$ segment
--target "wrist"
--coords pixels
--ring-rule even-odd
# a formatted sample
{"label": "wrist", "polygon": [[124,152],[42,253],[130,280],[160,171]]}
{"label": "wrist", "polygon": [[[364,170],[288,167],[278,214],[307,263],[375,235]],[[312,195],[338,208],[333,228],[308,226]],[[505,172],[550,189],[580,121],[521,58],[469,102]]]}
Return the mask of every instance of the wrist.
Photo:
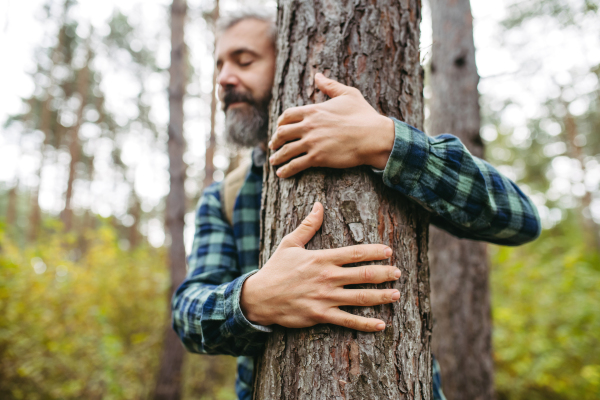
{"label": "wrist", "polygon": [[375,140],[372,141],[374,147],[372,150],[371,156],[367,164],[374,168],[381,170],[385,169],[394,145],[395,137],[395,126],[392,119],[384,116],[380,116],[373,133]]}
{"label": "wrist", "polygon": [[265,316],[261,313],[262,309],[260,299],[260,290],[257,291],[257,276],[260,271],[247,278],[242,287],[240,298],[240,307],[247,320],[254,324],[266,326],[271,324]]}

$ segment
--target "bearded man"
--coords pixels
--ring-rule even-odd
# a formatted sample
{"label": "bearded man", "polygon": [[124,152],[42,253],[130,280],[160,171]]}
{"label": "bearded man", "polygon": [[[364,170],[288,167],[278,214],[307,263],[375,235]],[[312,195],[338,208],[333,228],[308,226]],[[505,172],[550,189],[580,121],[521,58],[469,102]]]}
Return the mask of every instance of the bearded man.
{"label": "bearded man", "polygon": [[[279,167],[276,174],[284,180],[310,167],[349,168],[360,165],[370,165],[386,185],[418,202],[431,212],[431,222],[458,237],[507,245],[519,245],[535,239],[541,231],[536,208],[516,185],[487,163],[471,155],[456,137],[445,135],[431,138],[405,123],[378,114],[357,90],[316,74],[315,85],[332,99],[323,103],[287,109],[279,119],[276,132],[267,144],[268,110],[275,70],[275,28],[271,19],[259,13],[246,13],[231,17],[222,22],[216,49],[219,93],[226,116],[227,139],[239,146],[254,147],[249,167],[243,169],[242,182],[229,213],[223,183],[216,183],[205,189],[198,206],[194,242],[188,261],[188,276],[173,297],[173,325],[186,348],[193,352],[208,354],[226,354],[238,357],[236,392],[240,400],[249,400],[252,394],[253,358],[262,350],[271,324],[300,328],[326,322],[365,332],[379,332],[385,329],[385,321],[353,315],[341,310],[339,306],[371,306],[398,301],[400,294],[396,289],[345,289],[345,285],[391,281],[400,278],[400,270],[393,266],[377,265],[343,268],[344,264],[387,259],[393,252],[385,245],[371,244],[316,251],[305,250],[304,246],[319,229],[323,219],[323,207],[319,202],[298,228],[283,239],[273,257],[258,271],[262,174],[267,145],[274,153],[267,162]],[[433,399],[443,399],[437,365],[434,360]],[[404,162],[406,158],[417,154],[428,159],[424,166],[416,167]],[[456,188],[451,194],[439,188]]]}

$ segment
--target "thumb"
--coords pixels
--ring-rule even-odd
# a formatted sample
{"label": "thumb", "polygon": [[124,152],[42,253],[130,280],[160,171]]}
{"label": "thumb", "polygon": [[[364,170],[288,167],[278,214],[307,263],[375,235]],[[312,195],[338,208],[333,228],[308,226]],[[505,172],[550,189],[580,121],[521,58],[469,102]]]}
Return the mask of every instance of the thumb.
{"label": "thumb", "polygon": [[326,77],[320,73],[315,74],[315,81],[317,88],[331,98],[337,97],[345,94],[349,91],[350,87],[344,85],[334,80],[330,79]]}
{"label": "thumb", "polygon": [[289,234],[288,237],[294,245],[304,247],[321,227],[323,220],[323,208],[322,203],[316,202],[313,207],[311,212],[294,231]]}

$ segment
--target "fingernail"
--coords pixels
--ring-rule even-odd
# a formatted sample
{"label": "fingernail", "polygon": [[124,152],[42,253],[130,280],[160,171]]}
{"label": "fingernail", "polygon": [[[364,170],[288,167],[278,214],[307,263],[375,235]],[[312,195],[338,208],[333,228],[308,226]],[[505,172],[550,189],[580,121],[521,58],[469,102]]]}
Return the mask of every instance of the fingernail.
{"label": "fingernail", "polygon": [[398,269],[395,273],[395,278],[400,278],[401,276],[401,271]]}
{"label": "fingernail", "polygon": [[281,177],[282,171],[281,173],[281,169],[279,169],[276,171],[276,175],[279,177]]}
{"label": "fingernail", "polygon": [[268,147],[271,148],[272,142],[273,141],[269,141],[268,143]]}
{"label": "fingernail", "polygon": [[384,323],[380,323],[376,325],[376,329],[381,331],[382,330],[386,329],[385,328],[385,324]]}
{"label": "fingernail", "polygon": [[384,253],[386,257],[390,257],[392,254],[392,252],[391,247],[390,249],[389,247],[385,249]]}
{"label": "fingernail", "polygon": [[316,202],[313,206],[312,211],[313,214],[316,214],[317,212],[317,207]]}
{"label": "fingernail", "polygon": [[270,157],[269,158],[269,162],[272,163],[274,159],[274,155]]}
{"label": "fingernail", "polygon": [[321,73],[316,73],[315,78],[317,79],[321,79],[324,75]]}
{"label": "fingernail", "polygon": [[400,293],[397,291],[391,295],[393,296],[391,297],[393,301],[395,301],[399,299],[400,297]]}

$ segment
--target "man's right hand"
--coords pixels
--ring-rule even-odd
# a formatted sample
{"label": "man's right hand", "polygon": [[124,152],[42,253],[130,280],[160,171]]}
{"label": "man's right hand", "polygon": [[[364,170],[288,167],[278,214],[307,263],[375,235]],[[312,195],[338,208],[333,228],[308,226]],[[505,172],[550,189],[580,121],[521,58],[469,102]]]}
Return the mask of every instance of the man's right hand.
{"label": "man's right hand", "polygon": [[396,302],[401,295],[396,289],[345,289],[345,285],[369,283],[378,283],[397,280],[400,276],[400,270],[394,266],[374,265],[346,268],[341,266],[348,264],[389,258],[393,252],[388,246],[375,244],[359,245],[327,250],[307,250],[303,248],[319,229],[323,220],[323,206],[317,202],[312,211],[296,230],[284,237],[276,251],[265,265],[255,274],[249,277],[244,283],[241,295],[241,308],[247,319],[254,323],[261,325],[279,324],[285,327],[296,328],[308,327],[321,323],[329,323],[367,332],[382,331],[386,326],[382,320],[358,316],[339,310],[338,306],[371,306]]}

